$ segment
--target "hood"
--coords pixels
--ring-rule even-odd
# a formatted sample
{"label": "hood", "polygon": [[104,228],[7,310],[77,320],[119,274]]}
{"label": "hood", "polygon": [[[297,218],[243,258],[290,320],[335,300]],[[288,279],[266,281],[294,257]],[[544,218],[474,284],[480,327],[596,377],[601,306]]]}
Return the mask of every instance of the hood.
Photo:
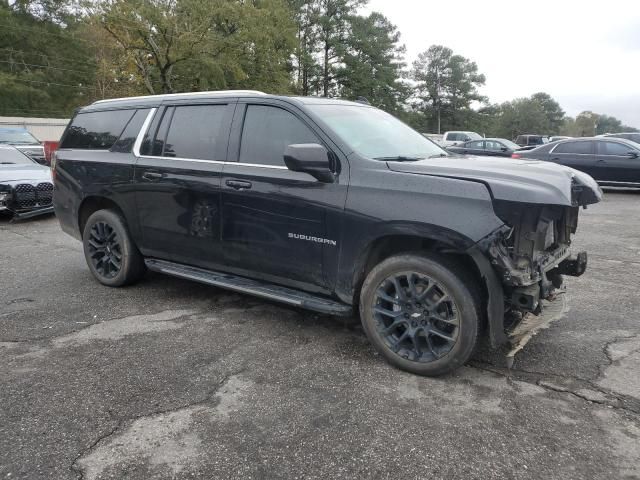
{"label": "hood", "polygon": [[0,183],[8,183],[12,184],[19,183],[27,183],[36,184],[42,182],[52,182],[51,172],[49,167],[37,164],[0,164]]}
{"label": "hood", "polygon": [[487,185],[494,199],[527,203],[561,205],[567,206],[586,205],[599,202],[602,198],[602,192],[593,178],[582,172],[553,163],[533,160],[519,160],[494,157],[453,156],[421,160],[412,162],[387,162],[388,168],[393,171],[417,174],[447,177],[481,182]]}

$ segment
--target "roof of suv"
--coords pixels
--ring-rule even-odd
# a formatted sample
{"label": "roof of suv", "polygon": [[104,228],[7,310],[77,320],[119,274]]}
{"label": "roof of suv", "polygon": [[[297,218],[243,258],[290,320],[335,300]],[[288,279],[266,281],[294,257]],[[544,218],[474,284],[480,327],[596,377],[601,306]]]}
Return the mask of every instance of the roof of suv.
{"label": "roof of suv", "polygon": [[307,104],[345,104],[357,106],[369,106],[361,103],[338,99],[334,99],[322,97],[312,97],[272,95],[258,91],[250,90],[222,90],[219,91],[190,92],[186,93],[154,95],[130,97],[100,100],[79,109],[79,112],[84,112],[115,109],[130,107],[156,107],[165,102],[181,100],[197,100],[216,99],[228,97],[237,98],[270,98],[284,100],[302,105]]}

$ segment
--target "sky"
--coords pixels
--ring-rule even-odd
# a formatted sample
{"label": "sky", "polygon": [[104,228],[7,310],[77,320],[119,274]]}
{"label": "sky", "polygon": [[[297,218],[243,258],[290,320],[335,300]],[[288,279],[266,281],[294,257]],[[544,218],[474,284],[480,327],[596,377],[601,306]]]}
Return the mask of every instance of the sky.
{"label": "sky", "polygon": [[558,101],[568,115],[574,116],[586,110],[615,116],[628,125],[640,128],[640,0],[610,0],[597,2],[593,0],[537,0],[526,2],[515,0],[458,0],[445,2],[429,0],[370,0],[364,11],[380,11],[397,26],[407,50],[406,60],[409,64],[432,44],[441,44],[476,62],[480,72],[486,75],[486,85],[479,90],[494,104],[542,91],[548,93]]}

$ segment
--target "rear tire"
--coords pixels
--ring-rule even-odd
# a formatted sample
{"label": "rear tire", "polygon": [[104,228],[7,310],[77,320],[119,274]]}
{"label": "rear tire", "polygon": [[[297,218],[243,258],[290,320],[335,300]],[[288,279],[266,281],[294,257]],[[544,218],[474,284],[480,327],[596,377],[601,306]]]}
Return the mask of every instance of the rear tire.
{"label": "rear tire", "polygon": [[88,219],[83,230],[83,246],[86,261],[92,273],[99,282],[107,286],[118,287],[130,284],[140,279],[144,274],[146,270],[143,257],[132,240],[123,218],[115,210],[97,210]]}
{"label": "rear tire", "polygon": [[480,328],[479,308],[470,288],[465,283],[465,270],[444,258],[419,254],[403,254],[386,259],[371,270],[362,287],[360,299],[360,312],[362,324],[369,339],[376,349],[394,366],[419,375],[436,376],[451,372],[464,364],[472,355],[476,345]]}

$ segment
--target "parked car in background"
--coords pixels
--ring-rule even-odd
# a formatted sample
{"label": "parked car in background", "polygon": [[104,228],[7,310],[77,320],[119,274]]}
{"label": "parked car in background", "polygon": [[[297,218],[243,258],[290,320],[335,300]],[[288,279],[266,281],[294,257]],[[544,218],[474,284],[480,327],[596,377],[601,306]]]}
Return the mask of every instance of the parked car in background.
{"label": "parked car in background", "polygon": [[42,144],[28,131],[22,128],[0,128],[0,144],[13,146],[31,158],[38,163],[42,164],[46,164],[44,148]]}
{"label": "parked car in background", "polygon": [[532,149],[549,142],[548,136],[527,134],[525,135],[520,135],[513,141],[518,145],[523,148]]}
{"label": "parked car in background", "polygon": [[605,137],[620,138],[629,140],[634,142],[640,144],[640,132],[630,132],[626,133],[614,133],[604,134],[603,136]]}
{"label": "parked car in background", "polygon": [[475,140],[481,140],[483,137],[478,134],[479,133],[468,131],[446,131],[440,143],[441,146],[446,147],[457,145],[468,141]]}
{"label": "parked car in background", "polygon": [[573,137],[567,136],[553,136],[549,138],[549,143],[561,140],[569,139]]}
{"label": "parked car in background", "polygon": [[53,186],[50,168],[39,164],[22,152],[14,147],[0,144],[0,213],[8,213],[16,218],[25,218],[53,212],[52,200]]}
{"label": "parked car in background", "polygon": [[448,147],[447,150],[453,153],[460,154],[498,156],[510,157],[515,151],[519,150],[519,146],[510,140],[498,138],[488,138],[481,140],[476,140],[465,142],[459,145]]}
{"label": "parked car in background", "polygon": [[594,137],[592,138],[577,138],[551,143],[529,151],[523,151],[514,153],[511,158],[536,159],[562,164],[584,172],[590,175],[602,186],[632,187],[640,187],[640,145],[629,140],[612,137]]}

